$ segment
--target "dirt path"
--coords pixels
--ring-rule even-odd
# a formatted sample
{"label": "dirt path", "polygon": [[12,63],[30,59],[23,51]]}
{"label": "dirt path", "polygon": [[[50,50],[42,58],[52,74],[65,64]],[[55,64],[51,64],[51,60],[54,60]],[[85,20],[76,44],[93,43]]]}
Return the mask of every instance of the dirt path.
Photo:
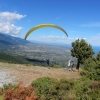
{"label": "dirt path", "polygon": [[28,66],[16,64],[12,64],[2,63],[0,61],[0,70],[2,70],[8,73],[10,73],[10,75],[15,77],[15,80],[13,80],[17,83],[22,82],[26,85],[30,84],[32,81],[38,78],[43,77],[47,77],[48,75],[48,77],[60,79],[61,78],[76,79],[78,79],[80,77],[79,72],[71,72],[67,71],[63,68],[51,68],[49,69],[45,67],[33,66]]}

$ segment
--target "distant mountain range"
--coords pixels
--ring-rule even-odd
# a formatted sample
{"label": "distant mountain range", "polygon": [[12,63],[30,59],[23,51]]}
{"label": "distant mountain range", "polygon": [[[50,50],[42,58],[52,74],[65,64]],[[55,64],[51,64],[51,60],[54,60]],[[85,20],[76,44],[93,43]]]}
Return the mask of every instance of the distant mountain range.
{"label": "distant mountain range", "polygon": [[[44,65],[46,64],[45,61],[46,58],[50,58],[50,61],[51,65],[56,64],[60,66],[65,66],[65,62],[73,57],[70,56],[70,48],[65,45],[59,45],[46,43],[35,41],[30,42],[26,40],[16,37],[15,37],[8,35],[0,33],[0,54],[2,55],[1,60],[3,59],[5,61],[9,56],[9,59],[13,61],[14,60],[18,61],[19,63],[19,58],[22,58],[21,63],[24,62],[28,62],[32,63],[31,62],[37,65],[38,64],[45,66]],[[4,57],[2,56],[5,55]]]}
{"label": "distant mountain range", "polygon": [[0,44],[9,45],[13,45],[24,44],[29,43],[29,42],[23,39],[16,37],[15,37],[5,34],[0,33]]}
{"label": "distant mountain range", "polygon": [[21,46],[25,45],[24,46],[28,44],[38,44],[41,45],[39,44],[45,45],[49,45],[53,46],[51,45],[62,46],[66,46],[70,48],[72,46],[68,45],[63,45],[55,43],[48,43],[44,42],[32,41],[28,41],[18,37],[14,37],[6,34],[0,33],[0,49],[5,50],[9,48],[10,50],[10,48],[15,47],[15,48],[19,46],[20,44],[20,46],[23,45]]}
{"label": "distant mountain range", "polygon": [[[0,33],[0,50],[6,51],[5,50],[14,48],[18,48],[18,46],[24,46],[30,44],[37,44],[41,45],[39,44],[46,45],[51,45],[52,46],[53,45],[66,47],[70,49],[71,47],[71,45],[69,44],[65,44],[51,43],[41,42],[35,41],[31,41],[31,42],[18,37],[14,37],[6,34]],[[93,46],[93,49],[96,55],[100,50],[100,46]]]}
{"label": "distant mountain range", "polygon": [[28,42],[29,44],[29,42],[23,39],[16,37],[15,37],[5,34],[0,33],[0,50],[2,51],[6,51],[8,49],[12,49],[14,47],[15,48],[19,46],[20,45],[26,45]]}

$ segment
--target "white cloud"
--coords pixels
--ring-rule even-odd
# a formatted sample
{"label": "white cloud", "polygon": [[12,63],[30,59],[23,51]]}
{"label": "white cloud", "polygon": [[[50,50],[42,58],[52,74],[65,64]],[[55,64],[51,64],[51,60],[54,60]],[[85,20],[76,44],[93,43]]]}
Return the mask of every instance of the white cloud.
{"label": "white cloud", "polygon": [[97,46],[95,45],[100,46],[100,34],[95,34],[95,36],[92,36],[87,39],[86,39],[89,44],[93,45]]}
{"label": "white cloud", "polygon": [[0,31],[1,33],[10,34],[15,34],[15,35],[19,33],[20,33],[20,32],[22,29],[22,27],[18,27],[13,24],[12,24],[8,22],[2,22],[4,23],[0,23]]}
{"label": "white cloud", "polygon": [[22,29],[22,27],[17,27],[19,26],[14,25],[14,21],[19,20],[22,18],[23,18],[27,15],[22,15],[15,12],[14,13],[10,12],[0,12],[0,32],[3,33],[11,35],[15,35],[19,34]]}
{"label": "white cloud", "polygon": [[69,40],[73,40],[73,38],[68,38]]}
{"label": "white cloud", "polygon": [[86,38],[78,38],[78,37],[74,40],[80,39],[78,40],[82,39],[86,40]]}
{"label": "white cloud", "polygon": [[[55,41],[62,42],[60,41],[64,42],[68,42],[69,40],[70,43],[76,40],[75,38],[71,38],[70,36],[70,38],[63,36],[59,37],[61,36],[56,36],[51,35],[47,36],[43,36],[37,37],[37,41],[38,40],[46,41],[44,40],[49,41]],[[80,39],[87,39],[85,38],[79,38]],[[77,38],[77,39],[78,39],[78,38]]]}
{"label": "white cloud", "polygon": [[64,36],[61,37],[57,36],[50,35],[48,36],[44,36],[38,37],[38,39],[45,40],[55,40],[53,41],[65,40],[67,38]]}
{"label": "white cloud", "polygon": [[20,20],[20,19],[25,17],[27,15],[21,15],[15,12],[14,13],[10,12],[0,12],[0,21],[7,21],[12,22],[16,20]]}
{"label": "white cloud", "polygon": [[[81,39],[79,40],[84,39],[88,44],[93,45],[97,46],[95,45],[100,46],[100,34],[96,34],[95,36],[87,37],[88,38],[84,37],[72,37],[60,36],[62,37],[58,36],[54,36],[52,35],[46,36],[42,36],[34,38],[34,40],[46,42],[56,42],[61,43],[70,44],[76,40],[79,39]],[[33,38],[32,39],[33,41]],[[30,38],[30,40],[31,40],[31,39]]]}
{"label": "white cloud", "polygon": [[81,38],[85,40],[87,39],[85,38]]}

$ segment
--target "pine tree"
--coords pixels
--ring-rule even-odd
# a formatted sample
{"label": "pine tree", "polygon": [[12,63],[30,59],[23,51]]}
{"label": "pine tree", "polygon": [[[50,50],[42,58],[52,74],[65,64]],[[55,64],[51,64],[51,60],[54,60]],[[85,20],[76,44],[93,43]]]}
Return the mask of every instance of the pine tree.
{"label": "pine tree", "polygon": [[79,70],[80,64],[84,64],[84,62],[87,58],[92,57],[94,53],[91,45],[89,44],[83,39],[79,40],[79,39],[74,42],[72,42],[72,46],[73,48],[71,50],[71,54],[72,56],[77,58],[77,64],[76,69]]}

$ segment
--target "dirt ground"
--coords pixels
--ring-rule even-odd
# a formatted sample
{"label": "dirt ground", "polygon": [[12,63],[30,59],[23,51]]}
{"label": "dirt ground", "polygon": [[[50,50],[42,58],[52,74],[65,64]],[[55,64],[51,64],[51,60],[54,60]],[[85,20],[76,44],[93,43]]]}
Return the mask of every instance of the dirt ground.
{"label": "dirt ground", "polygon": [[60,79],[61,78],[76,79],[80,78],[80,76],[79,72],[70,72],[63,68],[50,68],[50,69],[46,67],[34,66],[27,66],[18,64],[14,64],[2,63],[0,61],[0,70],[2,70],[6,72],[10,73],[10,75],[15,77],[15,80],[13,80],[17,83],[23,82],[25,86],[26,85],[32,84],[31,83],[32,81],[38,78],[43,77],[48,77]]}

